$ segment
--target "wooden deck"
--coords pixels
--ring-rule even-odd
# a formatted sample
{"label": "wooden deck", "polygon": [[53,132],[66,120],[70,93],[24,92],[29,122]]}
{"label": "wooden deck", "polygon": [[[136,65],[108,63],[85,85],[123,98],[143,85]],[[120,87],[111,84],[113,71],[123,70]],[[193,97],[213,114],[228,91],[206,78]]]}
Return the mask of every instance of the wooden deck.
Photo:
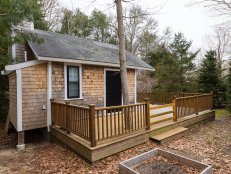
{"label": "wooden deck", "polygon": [[142,130],[134,133],[112,138],[108,140],[100,141],[96,147],[91,147],[90,142],[72,133],[68,133],[62,129],[56,126],[52,126],[51,129],[52,138],[53,142],[58,142],[66,145],[72,149],[79,154],[86,158],[88,161],[93,162],[103,158],[124,150],[138,145],[144,143],[148,141],[150,136],[156,135],[163,132],[170,130],[179,126],[187,127],[200,122],[207,122],[215,119],[215,111],[206,111],[196,115],[196,114],[185,117],[178,120],[178,122],[168,121],[163,122],[152,126],[150,130]]}
{"label": "wooden deck", "polygon": [[53,124],[51,128],[51,133],[53,141],[61,143],[66,145],[90,161],[93,162],[108,156],[148,141],[150,136],[151,137],[178,127],[187,127],[200,122],[206,122],[215,119],[215,112],[211,110],[212,104],[212,99],[210,94],[201,96],[192,96],[185,98],[179,98],[177,101],[173,99],[173,103],[162,105],[152,105],[148,102],[130,105],[102,108],[96,108],[92,105],[88,107],[83,107],[60,103],[52,102],[52,110]]}

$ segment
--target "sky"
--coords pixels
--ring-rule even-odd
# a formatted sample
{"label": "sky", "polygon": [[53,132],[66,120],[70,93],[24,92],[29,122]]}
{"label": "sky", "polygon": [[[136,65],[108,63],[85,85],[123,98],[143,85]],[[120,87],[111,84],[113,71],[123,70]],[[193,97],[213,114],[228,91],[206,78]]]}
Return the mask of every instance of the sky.
{"label": "sky", "polygon": [[[201,48],[205,50],[207,47],[206,39],[205,39],[207,35],[214,35],[214,28],[218,22],[217,18],[212,17],[206,9],[201,5],[190,5],[190,0],[135,0],[129,3],[124,3],[123,5],[128,7],[132,5],[132,4],[136,4],[140,5],[144,9],[148,9],[149,12],[153,13],[153,17],[158,21],[159,26],[159,32],[163,31],[166,27],[170,27],[173,32],[182,32],[188,40],[192,40],[193,42],[192,46],[194,50]],[[84,12],[89,15],[94,8],[101,9],[104,13],[111,14],[115,14],[115,8],[112,7],[114,0],[95,0],[93,4],[91,0],[60,0],[61,5],[70,9],[80,8]]]}

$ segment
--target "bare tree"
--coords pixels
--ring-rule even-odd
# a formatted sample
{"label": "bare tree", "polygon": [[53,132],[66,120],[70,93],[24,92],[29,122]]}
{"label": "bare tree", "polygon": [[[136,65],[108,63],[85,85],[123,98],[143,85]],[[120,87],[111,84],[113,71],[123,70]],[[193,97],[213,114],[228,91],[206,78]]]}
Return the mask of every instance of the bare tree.
{"label": "bare tree", "polygon": [[125,105],[129,104],[129,96],[128,87],[127,76],[126,59],[125,42],[124,26],[123,21],[122,3],[122,0],[115,0],[116,7],[117,13],[118,30],[119,46],[119,54],[120,64],[121,82],[123,98],[123,102]]}
{"label": "bare tree", "polygon": [[203,5],[203,7],[207,8],[210,12],[210,13],[216,17],[220,17],[220,24],[224,25],[227,27],[225,28],[230,28],[231,22],[231,0],[195,0],[197,1],[192,1],[194,2],[189,5]]}
{"label": "bare tree", "polygon": [[217,64],[218,62],[219,67],[221,67],[224,59],[228,56],[230,55],[230,44],[231,38],[229,29],[226,29],[228,28],[222,26],[218,26],[215,30],[215,35],[213,36],[206,36],[206,41],[210,50],[215,50],[216,52]]}
{"label": "bare tree", "polygon": [[58,0],[39,0],[39,2],[42,8],[43,12],[43,17],[44,15],[46,22],[47,20],[49,30],[56,30],[60,22],[62,15],[62,10],[61,8]]}
{"label": "bare tree", "polygon": [[157,21],[153,19],[153,18],[149,16],[154,13],[149,13],[148,11],[144,10],[139,6],[132,6],[129,10],[125,10],[129,12],[126,14],[125,12],[125,24],[126,42],[126,46],[128,50],[134,54],[139,54],[139,50],[140,42],[141,41],[145,40],[147,35],[152,36],[148,39],[155,37],[155,34],[157,26]]}

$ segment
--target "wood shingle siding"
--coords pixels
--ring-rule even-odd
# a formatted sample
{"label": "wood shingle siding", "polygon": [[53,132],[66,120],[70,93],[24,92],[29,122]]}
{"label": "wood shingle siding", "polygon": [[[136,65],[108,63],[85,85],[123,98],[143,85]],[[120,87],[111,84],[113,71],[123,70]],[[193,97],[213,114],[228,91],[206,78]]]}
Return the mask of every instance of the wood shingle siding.
{"label": "wood shingle siding", "polygon": [[[83,100],[84,104],[96,104],[96,106],[103,106],[104,104],[104,67],[92,66],[83,65],[82,68],[82,92]],[[81,99],[80,101],[76,101],[72,103],[80,104],[81,103]]]}
{"label": "wood shingle siding", "polygon": [[26,48],[25,44],[21,43],[16,43],[18,44],[15,44],[16,58],[16,62],[19,63],[24,62],[25,61],[24,56],[24,52]]}
{"label": "wood shingle siding", "polygon": [[25,55],[24,51],[27,51],[27,59],[28,61],[32,60],[36,60],[35,56],[28,44],[18,43],[16,45],[15,43],[16,58],[16,63],[26,62],[25,61],[25,57],[24,53]]}
{"label": "wood shingle siding", "polygon": [[135,82],[135,70],[131,69],[128,69],[127,74],[128,82],[129,98],[131,104],[134,104],[135,100],[135,85],[136,87]]}
{"label": "wood shingle siding", "polygon": [[44,64],[46,63],[38,65],[29,67],[22,69],[22,115],[23,123],[22,121],[23,130],[35,129],[37,128],[46,127],[47,125],[47,112],[45,108],[43,111],[43,105],[47,106],[47,64]]}
{"label": "wood shingle siding", "polygon": [[[81,105],[85,106],[91,104],[96,104],[97,107],[102,106],[104,106],[104,84],[105,86],[104,77],[104,69],[105,67],[100,66],[82,65],[82,99],[74,99],[70,102],[77,105]],[[64,63],[54,63],[53,61],[52,66],[52,98],[56,100],[63,101],[64,101],[65,97],[64,72]],[[129,91],[130,103],[134,103],[135,101],[135,70],[131,69],[128,69],[128,79]]]}
{"label": "wood shingle siding", "polygon": [[52,66],[52,98],[54,98],[60,100],[64,100],[64,63],[54,63],[53,61]]}
{"label": "wood shingle siding", "polygon": [[16,130],[17,128],[17,87],[16,72],[15,72],[9,75],[9,101],[10,99],[9,107],[10,109],[9,108],[10,120],[11,122],[15,128]]}

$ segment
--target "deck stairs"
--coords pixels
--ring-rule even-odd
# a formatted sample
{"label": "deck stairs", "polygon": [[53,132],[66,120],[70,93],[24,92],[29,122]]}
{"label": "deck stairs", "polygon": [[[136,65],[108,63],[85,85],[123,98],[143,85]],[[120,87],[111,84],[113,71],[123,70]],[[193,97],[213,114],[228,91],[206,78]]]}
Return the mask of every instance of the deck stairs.
{"label": "deck stairs", "polygon": [[150,140],[151,139],[160,144],[161,144],[172,141],[178,139],[182,137],[187,133],[185,132],[189,129],[188,128],[182,127],[178,127],[171,129],[167,131],[161,133],[153,136],[150,136]]}
{"label": "deck stairs", "polygon": [[[157,106],[151,105],[150,108],[150,123],[153,128],[161,127],[170,122],[173,122],[173,106],[172,104],[169,104],[165,105],[161,105]],[[181,127],[175,127],[173,128],[167,129],[156,134],[152,135],[150,135],[150,139],[151,139],[160,144],[162,144],[180,138],[185,135],[185,134],[188,129],[189,128]]]}

